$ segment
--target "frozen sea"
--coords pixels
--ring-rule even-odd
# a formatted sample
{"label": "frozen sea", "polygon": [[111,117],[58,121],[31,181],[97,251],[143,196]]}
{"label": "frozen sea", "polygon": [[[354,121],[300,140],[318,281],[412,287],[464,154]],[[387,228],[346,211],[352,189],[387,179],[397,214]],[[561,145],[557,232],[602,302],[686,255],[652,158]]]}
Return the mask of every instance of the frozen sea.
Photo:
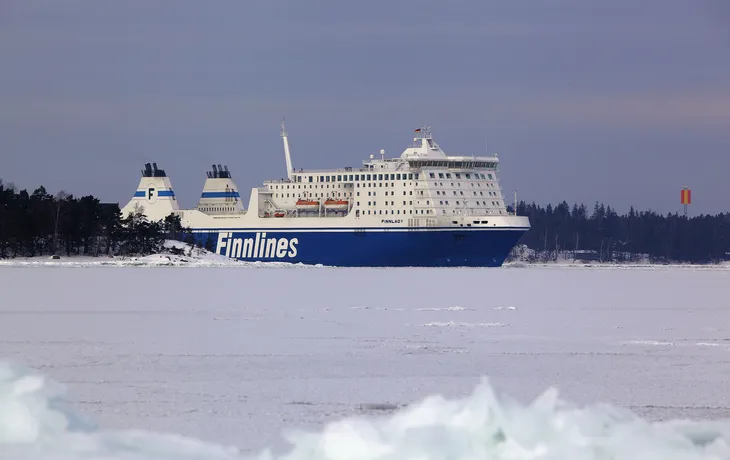
{"label": "frozen sea", "polygon": [[[730,269],[659,267],[630,268],[508,267],[494,269],[350,269],[289,267],[90,267],[0,267],[0,358],[21,364],[65,386],[66,409],[106,430],[172,433],[220,445],[237,446],[244,455],[254,455],[267,447],[280,454],[290,448],[281,434],[296,428],[319,433],[326,424],[354,416],[390,418],[403,407],[437,394],[454,400],[469,397],[485,376],[494,390],[526,405],[553,386],[561,398],[578,405],[605,403],[629,410],[646,421],[730,419]],[[5,375],[6,390],[19,395],[21,375]],[[0,442],[3,427],[14,426],[0,394]],[[385,455],[359,455],[331,455],[330,458],[392,458]],[[730,443],[730,429],[723,423],[720,444]],[[431,458],[468,458],[446,453]],[[721,455],[676,458],[728,458]],[[493,458],[538,458],[525,455]],[[205,454],[195,458],[228,458]],[[17,405],[8,395],[4,402]]]}

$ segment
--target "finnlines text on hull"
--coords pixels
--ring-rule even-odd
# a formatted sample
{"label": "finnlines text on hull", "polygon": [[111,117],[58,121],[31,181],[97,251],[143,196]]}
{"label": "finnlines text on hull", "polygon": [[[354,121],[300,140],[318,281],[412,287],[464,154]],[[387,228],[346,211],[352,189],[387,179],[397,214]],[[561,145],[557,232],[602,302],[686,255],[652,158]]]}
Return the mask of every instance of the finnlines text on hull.
{"label": "finnlines text on hull", "polygon": [[256,232],[255,237],[243,238],[234,238],[232,232],[220,232],[218,235],[216,252],[220,255],[236,258],[295,258],[297,255],[297,246],[299,242],[298,238],[266,238],[266,233]]}

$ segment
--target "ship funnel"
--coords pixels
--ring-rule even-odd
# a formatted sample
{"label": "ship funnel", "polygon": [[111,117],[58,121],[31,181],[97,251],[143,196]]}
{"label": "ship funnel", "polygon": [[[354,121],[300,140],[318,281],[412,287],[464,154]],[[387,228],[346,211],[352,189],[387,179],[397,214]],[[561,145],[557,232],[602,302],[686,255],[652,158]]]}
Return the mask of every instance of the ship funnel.
{"label": "ship funnel", "polygon": [[170,181],[166,175],[164,170],[158,168],[156,163],[145,163],[141,178],[135,193],[130,201],[121,209],[123,218],[137,209],[141,209],[146,217],[151,221],[155,221],[163,219],[173,212],[179,210],[178,203]]}
{"label": "ship funnel", "polygon": [[207,172],[207,177],[197,208],[200,211],[205,213],[216,212],[227,212],[232,213],[245,211],[238,189],[232,178],[231,174],[227,166],[212,164],[212,170]]}

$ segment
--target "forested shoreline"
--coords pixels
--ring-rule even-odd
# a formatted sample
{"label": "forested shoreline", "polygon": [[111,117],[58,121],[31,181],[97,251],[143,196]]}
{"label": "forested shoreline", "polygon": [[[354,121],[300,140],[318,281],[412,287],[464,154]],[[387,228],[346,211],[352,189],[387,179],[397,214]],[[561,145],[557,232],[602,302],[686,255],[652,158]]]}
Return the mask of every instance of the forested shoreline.
{"label": "forested shoreline", "polygon": [[594,262],[634,262],[667,263],[678,262],[699,264],[718,263],[730,259],[730,213],[686,217],[677,213],[660,214],[650,211],[638,211],[631,207],[628,213],[620,215],[608,205],[596,203],[590,212],[585,204],[570,205],[564,201],[554,206],[550,204],[544,207],[534,203],[528,204],[523,201],[517,204],[517,214],[530,217],[531,229],[524,236],[510,256],[510,260],[524,260],[530,262],[545,262],[561,260],[578,260]]}
{"label": "forested shoreline", "polygon": [[161,222],[148,222],[139,212],[122,219],[118,204],[106,204],[90,195],[77,198],[65,192],[50,195],[43,186],[29,194],[26,190],[17,190],[14,186],[4,184],[0,180],[0,259],[6,258],[63,255],[109,256],[114,255],[144,255],[162,252],[165,239],[189,240],[190,233],[181,227],[179,217],[170,216]]}
{"label": "forested shoreline", "polygon": [[[676,213],[663,215],[650,211],[637,211],[632,207],[628,213],[620,215],[608,205],[596,203],[590,212],[585,204],[570,205],[564,201],[556,205],[542,206],[528,203],[518,202],[517,214],[530,217],[531,228],[512,252],[509,259],[531,262],[546,262],[562,260],[580,260],[593,262],[714,263],[730,260],[730,213],[687,218]],[[161,252],[166,238],[192,243],[190,231],[181,227],[180,218],[172,215],[159,222],[149,222],[139,214],[122,219],[118,203],[106,204],[90,195],[77,198],[63,191],[51,196],[42,186],[31,193],[0,181],[0,258],[66,255],[108,256],[113,255],[141,255]]]}

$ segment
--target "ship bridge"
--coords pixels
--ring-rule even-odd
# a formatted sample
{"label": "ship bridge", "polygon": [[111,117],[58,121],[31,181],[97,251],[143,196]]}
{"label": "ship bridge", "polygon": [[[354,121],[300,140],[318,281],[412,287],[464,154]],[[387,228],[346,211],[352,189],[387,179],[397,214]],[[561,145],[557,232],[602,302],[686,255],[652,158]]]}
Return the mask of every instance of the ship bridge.
{"label": "ship bridge", "polygon": [[430,128],[429,126],[422,126],[414,130],[415,133],[412,144],[405,149],[401,155],[401,158],[405,159],[418,158],[427,158],[438,159],[447,158],[446,154],[433,139]]}

